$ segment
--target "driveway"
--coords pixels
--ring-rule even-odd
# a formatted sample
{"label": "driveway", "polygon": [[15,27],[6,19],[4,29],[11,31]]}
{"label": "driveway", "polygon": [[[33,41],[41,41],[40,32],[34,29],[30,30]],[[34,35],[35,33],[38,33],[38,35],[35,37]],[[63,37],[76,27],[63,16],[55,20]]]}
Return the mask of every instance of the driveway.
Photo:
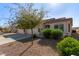
{"label": "driveway", "polygon": [[17,40],[19,40],[31,38],[31,37],[32,36],[23,34],[15,33],[8,33],[0,35],[0,45],[8,43],[13,42]]}

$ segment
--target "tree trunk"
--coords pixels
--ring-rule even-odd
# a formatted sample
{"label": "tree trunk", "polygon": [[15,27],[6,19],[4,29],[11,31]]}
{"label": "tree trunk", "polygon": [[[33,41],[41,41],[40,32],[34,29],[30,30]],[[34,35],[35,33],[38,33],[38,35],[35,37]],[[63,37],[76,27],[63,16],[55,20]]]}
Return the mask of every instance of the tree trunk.
{"label": "tree trunk", "polygon": [[33,44],[33,38],[34,40],[33,35],[33,29],[31,27],[32,39],[32,46]]}
{"label": "tree trunk", "polygon": [[23,28],[24,34],[26,34],[25,28],[24,30]]}

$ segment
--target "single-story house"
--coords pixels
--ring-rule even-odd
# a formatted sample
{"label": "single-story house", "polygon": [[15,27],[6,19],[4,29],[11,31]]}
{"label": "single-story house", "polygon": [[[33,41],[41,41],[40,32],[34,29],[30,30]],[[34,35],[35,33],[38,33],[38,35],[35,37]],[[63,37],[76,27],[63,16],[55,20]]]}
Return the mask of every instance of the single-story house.
{"label": "single-story house", "polygon": [[79,34],[79,27],[74,27],[73,26],[72,31],[74,31]]}
{"label": "single-story house", "polygon": [[[33,29],[34,33],[36,34],[40,34],[40,32],[42,29],[49,28],[57,28],[63,30],[65,36],[66,35],[71,35],[73,22],[72,19],[73,18],[67,18],[63,17],[65,18],[57,18],[59,19],[52,18],[44,20],[43,20],[41,24]],[[26,32],[30,34],[31,32],[32,31],[28,29]],[[18,31],[21,32],[21,31],[22,30]]]}

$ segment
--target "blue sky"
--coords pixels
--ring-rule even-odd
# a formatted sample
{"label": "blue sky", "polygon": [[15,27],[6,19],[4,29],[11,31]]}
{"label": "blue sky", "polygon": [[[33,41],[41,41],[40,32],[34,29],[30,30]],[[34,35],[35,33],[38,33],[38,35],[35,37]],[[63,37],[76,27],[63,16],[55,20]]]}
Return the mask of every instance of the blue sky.
{"label": "blue sky", "polygon": [[[55,18],[68,17],[72,17],[73,19],[73,27],[79,27],[79,4],[75,3],[69,3],[71,4],[65,3],[58,4],[56,3],[41,3],[43,4],[39,3],[41,4],[37,3],[36,3],[34,7],[37,8],[41,8],[39,7],[43,6],[45,10],[49,11],[47,19],[48,18]],[[17,7],[15,5],[7,3],[1,4],[0,2],[0,26],[5,26],[5,23],[9,20],[4,18],[8,18],[10,15],[9,9],[5,7],[11,6],[9,7]]]}

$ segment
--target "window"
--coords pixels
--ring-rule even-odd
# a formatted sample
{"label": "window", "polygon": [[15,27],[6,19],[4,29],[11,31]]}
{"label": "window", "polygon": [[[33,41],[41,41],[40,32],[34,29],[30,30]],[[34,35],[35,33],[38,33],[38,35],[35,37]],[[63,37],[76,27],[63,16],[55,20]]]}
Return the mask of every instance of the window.
{"label": "window", "polygon": [[59,28],[60,29],[63,31],[64,31],[64,27],[62,23],[61,25],[60,23]]}
{"label": "window", "polygon": [[68,32],[70,32],[70,24],[68,24]]}
{"label": "window", "polygon": [[54,28],[57,29],[58,27],[58,25],[55,25]]}
{"label": "window", "polygon": [[56,29],[60,29],[64,31],[64,27],[63,24],[58,24],[60,25],[55,25],[54,28]]}
{"label": "window", "polygon": [[45,25],[45,28],[50,28],[50,25]]}

